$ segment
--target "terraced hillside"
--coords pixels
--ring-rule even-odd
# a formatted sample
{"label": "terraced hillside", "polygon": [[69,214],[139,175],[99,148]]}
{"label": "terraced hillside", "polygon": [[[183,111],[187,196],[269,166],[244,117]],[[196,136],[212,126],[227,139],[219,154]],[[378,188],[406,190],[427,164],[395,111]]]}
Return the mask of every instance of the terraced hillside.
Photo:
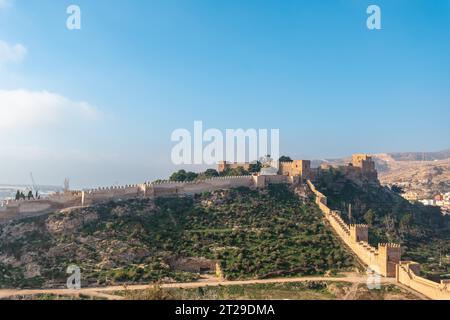
{"label": "terraced hillside", "polygon": [[294,276],[322,274],[350,269],[355,265],[352,257],[347,254],[332,233],[323,225],[321,214],[311,200],[303,201],[286,185],[274,185],[265,190],[257,191],[245,188],[207,193],[191,198],[162,198],[155,201],[139,199],[104,204],[11,223],[0,227],[0,288],[47,287],[60,287],[65,285],[67,276],[65,272],[68,265],[75,264],[81,268],[83,287],[127,283],[145,283],[157,281],[189,281],[198,278],[198,273],[179,267],[181,262],[191,257],[195,261],[220,261],[225,276],[229,279],[262,278],[274,276]]}

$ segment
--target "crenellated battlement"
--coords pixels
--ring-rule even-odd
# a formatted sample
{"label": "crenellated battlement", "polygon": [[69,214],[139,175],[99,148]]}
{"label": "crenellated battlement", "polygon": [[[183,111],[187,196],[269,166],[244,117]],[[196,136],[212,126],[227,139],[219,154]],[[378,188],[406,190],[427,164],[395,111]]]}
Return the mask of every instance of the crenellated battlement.
{"label": "crenellated battlement", "polygon": [[361,241],[369,243],[369,237],[368,235],[369,229],[368,225],[360,224],[351,224],[349,227],[350,231],[350,235],[355,243],[361,242]]}
{"label": "crenellated battlement", "polygon": [[239,187],[262,188],[266,187],[270,183],[285,183],[292,184],[297,183],[297,179],[291,179],[285,176],[272,176],[268,177],[262,176],[243,175],[241,176],[235,176],[213,177],[201,180],[189,181],[170,181],[166,180],[154,182],[145,182],[141,184],[132,184],[101,187],[80,191],[72,191],[61,193],[56,193],[44,199],[26,200],[14,200],[3,202],[0,207],[0,223],[14,219],[18,219],[29,214],[43,214],[62,209],[73,207],[90,205],[103,202],[136,198],[151,198],[173,196],[186,196],[223,189],[229,189]]}
{"label": "crenellated battlement", "polygon": [[369,226],[365,224],[351,224],[349,225],[344,222],[339,211],[331,210],[322,200],[327,198],[315,188],[311,181],[308,181],[311,191],[316,195],[316,202],[330,224],[345,244],[356,254],[359,259],[367,265],[372,266],[376,265],[383,276],[391,277],[395,277],[395,266],[394,264],[400,261],[401,253],[401,249],[400,245],[391,243],[381,244],[376,249],[369,244]]}
{"label": "crenellated battlement", "polygon": [[369,226],[364,224],[353,224],[347,225],[342,219],[339,211],[331,210],[322,200],[325,196],[317,190],[311,181],[307,181],[308,186],[316,197],[316,202],[327,220],[340,238],[364,264],[372,268],[375,267],[379,270],[380,274],[386,277],[396,277],[397,282],[401,283],[433,299],[441,299],[450,300],[450,281],[444,281],[438,283],[419,277],[420,265],[413,262],[405,262],[401,261],[402,249],[400,244],[392,243],[379,243],[377,248],[372,247],[368,242],[368,234]]}
{"label": "crenellated battlement", "polygon": [[401,247],[401,245],[400,244],[390,243],[379,243],[378,246],[381,247],[392,248],[396,248],[400,249]]}
{"label": "crenellated battlement", "polygon": [[362,228],[367,229],[369,228],[368,225],[362,224],[350,224],[350,227],[355,228]]}
{"label": "crenellated battlement", "polygon": [[[108,201],[135,198],[153,198],[169,196],[182,196],[198,194],[205,192],[242,187],[263,188],[272,183],[288,183],[292,184],[299,183],[298,179],[283,175],[273,176],[255,176],[248,176],[216,177],[188,182],[166,181],[118,186],[101,187],[89,190],[57,193],[45,199],[35,200],[21,200],[4,202],[0,208],[0,223],[11,220],[40,215],[52,212],[58,209],[94,204]],[[312,182],[308,180],[307,184],[315,196],[315,202],[324,215],[325,219],[340,238],[365,265],[372,267],[377,267],[381,275],[388,277],[396,277],[397,281],[410,287],[434,299],[450,299],[450,282],[437,283],[420,277],[420,265],[413,262],[401,262],[402,247],[398,244],[392,243],[379,243],[376,249],[369,244],[369,226],[365,224],[348,224],[342,219],[340,211],[333,210],[328,207],[327,197],[316,189]]]}
{"label": "crenellated battlement", "polygon": [[207,182],[220,181],[232,181],[242,179],[249,179],[253,177],[250,175],[245,175],[241,176],[233,176],[213,177],[200,180],[188,181],[181,181],[161,180],[151,183],[147,183],[145,184],[149,186],[154,185],[184,185],[195,184],[199,184]]}

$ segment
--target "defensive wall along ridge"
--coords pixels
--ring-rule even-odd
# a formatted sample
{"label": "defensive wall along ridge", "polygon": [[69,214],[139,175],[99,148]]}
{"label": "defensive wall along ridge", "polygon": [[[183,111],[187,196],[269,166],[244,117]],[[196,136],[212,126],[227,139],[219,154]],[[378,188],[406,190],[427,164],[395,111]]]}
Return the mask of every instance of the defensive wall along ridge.
{"label": "defensive wall along ridge", "polygon": [[[177,182],[163,181],[152,183],[101,188],[84,191],[75,191],[54,194],[45,199],[10,201],[3,204],[0,208],[0,223],[46,214],[63,209],[90,205],[115,200],[121,200],[137,198],[152,198],[172,196],[187,196],[201,193],[240,187],[263,188],[270,184],[284,183],[297,184],[302,180],[297,176],[276,175],[272,176],[254,175],[252,176],[218,177],[191,182]],[[377,248],[372,247],[368,242],[368,226],[359,224],[349,225],[344,222],[339,211],[331,210],[327,204],[327,197],[318,191],[310,180],[307,180],[307,184],[315,196],[315,201],[328,222],[340,238],[365,265],[373,267],[382,275],[388,277],[395,277],[399,283],[403,284],[433,299],[441,299],[450,300],[450,281],[442,281],[438,283],[431,281],[419,276],[420,272],[420,265],[416,263],[407,261],[401,261],[401,247],[397,244],[379,244]]]}
{"label": "defensive wall along ridge", "polygon": [[121,187],[103,188],[88,191],[84,191],[81,196],[81,200],[82,205],[88,205],[104,201],[139,197],[148,198],[152,198],[172,196],[189,196],[205,192],[209,192],[217,190],[225,190],[239,187],[262,188],[272,183],[286,183],[293,184],[299,181],[298,177],[278,176],[250,176],[241,176],[219,177],[212,178],[190,182],[183,182],[161,181],[153,183],[146,183],[137,185]]}
{"label": "defensive wall along ridge", "polygon": [[[218,177],[191,182],[178,182],[162,181],[154,183],[146,183],[133,185],[117,186],[81,191],[69,191],[61,193],[56,193],[44,199],[37,199],[13,201],[0,202],[0,223],[41,215],[64,209],[95,204],[108,201],[143,197],[148,198],[182,195],[190,195],[222,189],[229,189],[239,187],[246,187],[263,188],[271,183],[288,183],[293,184],[311,177],[312,172],[310,160],[295,160],[291,162],[281,162],[278,175],[254,175],[244,176]],[[362,155],[355,155],[351,169],[361,174],[367,172],[371,173],[374,168],[370,157]],[[241,166],[245,167],[250,164],[229,163],[224,162],[218,165],[219,172],[227,169]]]}
{"label": "defensive wall along ridge", "polygon": [[272,183],[286,183],[293,184],[299,181],[299,177],[277,175],[275,176],[242,176],[218,177],[202,180],[190,182],[183,182],[161,181],[153,183],[147,183],[131,185],[106,187],[82,191],[73,191],[61,193],[56,193],[43,199],[21,200],[13,200],[4,202],[0,207],[0,223],[32,217],[41,215],[64,209],[82,206],[86,206],[109,201],[118,200],[123,200],[137,198],[152,198],[172,196],[187,196],[211,191],[241,187],[262,188]]}
{"label": "defensive wall along ridge", "polygon": [[439,283],[431,281],[420,276],[420,264],[409,261],[401,261],[401,245],[390,243],[378,244],[378,248],[372,247],[368,242],[369,239],[368,234],[369,228],[367,225],[357,224],[348,225],[343,220],[339,211],[331,210],[327,204],[327,197],[317,190],[312,182],[308,179],[307,183],[310,189],[314,193],[316,203],[325,216],[325,218],[339,237],[364,264],[379,272],[382,276],[389,277],[395,277],[398,282],[419,292],[432,299],[441,300],[450,300],[450,280]]}

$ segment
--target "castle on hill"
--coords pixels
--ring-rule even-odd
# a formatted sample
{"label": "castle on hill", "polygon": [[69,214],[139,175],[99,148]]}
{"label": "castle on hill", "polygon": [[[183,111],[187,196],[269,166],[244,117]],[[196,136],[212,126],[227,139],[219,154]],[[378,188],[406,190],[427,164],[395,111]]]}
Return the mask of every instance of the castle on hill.
{"label": "castle on hill", "polygon": [[[13,200],[2,203],[0,207],[0,223],[29,217],[73,207],[90,205],[108,201],[136,198],[153,198],[171,196],[187,196],[210,191],[240,187],[264,188],[269,184],[285,183],[290,184],[305,184],[307,180],[315,181],[322,173],[330,169],[325,166],[318,168],[311,168],[311,160],[294,160],[279,163],[263,168],[260,172],[241,176],[225,176],[189,182],[162,181],[157,183],[145,183],[133,185],[107,187],[89,190],[77,191],[66,190],[62,193],[56,193],[42,199],[20,200]],[[357,183],[372,182],[378,182],[374,160],[369,155],[354,154],[350,165],[333,168],[343,173],[349,179]],[[239,163],[219,162],[218,167],[219,173],[223,173],[227,170],[241,168],[247,171],[251,168],[252,163]]]}
{"label": "castle on hill", "polygon": [[[45,199],[13,201],[0,207],[0,223],[44,214],[71,207],[90,205],[107,201],[137,198],[154,198],[172,196],[188,196],[210,191],[228,189],[239,187],[264,188],[270,184],[284,183],[295,185],[302,185],[315,195],[317,207],[323,212],[324,218],[340,239],[362,263],[380,275],[387,277],[395,277],[396,282],[400,283],[421,293],[432,299],[450,299],[450,281],[433,282],[420,276],[420,265],[411,261],[401,261],[401,255],[402,251],[400,245],[391,243],[383,244],[373,247],[369,244],[369,227],[365,225],[349,225],[344,222],[339,211],[332,210],[327,203],[327,197],[317,190],[314,184],[318,177],[328,170],[335,170],[342,173],[347,178],[357,183],[378,183],[378,176],[372,156],[363,154],[354,154],[352,158],[352,162],[345,166],[332,167],[324,165],[318,168],[311,168],[311,160],[297,160],[280,162],[275,170],[273,166],[252,175],[236,176],[225,176],[189,182],[179,182],[163,181],[156,183],[147,183],[118,187],[102,188],[85,191],[68,191],[55,194]],[[218,171],[223,173],[227,170],[242,168],[247,171],[251,168],[251,163],[233,163],[221,162],[218,166]]]}
{"label": "castle on hill", "polygon": [[[278,167],[278,171],[274,174],[272,173],[268,175],[276,175],[294,177],[299,177],[299,181],[314,180],[323,172],[331,169],[331,168],[342,173],[347,178],[359,184],[366,182],[378,183],[378,174],[374,160],[370,155],[364,154],[353,154],[351,163],[344,166],[331,166],[327,164],[323,164],[318,168],[311,168],[311,160],[296,160],[281,162],[277,163]],[[247,171],[251,169],[252,163],[247,162],[243,163],[221,161],[218,165],[218,172],[223,173],[229,170],[237,169],[241,168]],[[259,174],[265,175],[264,170],[262,170]]]}

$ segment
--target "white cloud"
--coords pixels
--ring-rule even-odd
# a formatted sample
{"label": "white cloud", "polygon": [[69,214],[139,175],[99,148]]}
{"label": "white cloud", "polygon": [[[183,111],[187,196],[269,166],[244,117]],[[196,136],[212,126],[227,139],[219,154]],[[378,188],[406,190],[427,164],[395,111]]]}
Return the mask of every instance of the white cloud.
{"label": "white cloud", "polygon": [[24,130],[29,130],[35,128],[63,127],[65,124],[95,119],[99,114],[96,108],[85,102],[75,102],[61,95],[44,91],[10,90],[0,90],[0,135],[8,131]]}
{"label": "white cloud", "polygon": [[0,40],[0,66],[9,62],[16,63],[22,62],[24,58],[27,52],[27,51],[26,47],[21,44],[19,44],[11,45],[6,42]]}
{"label": "white cloud", "polygon": [[106,167],[111,166],[116,168],[124,162],[118,153],[108,145],[109,137],[104,130],[110,122],[103,121],[106,115],[87,102],[77,102],[60,94],[44,91],[21,90],[0,90],[0,184],[9,181],[13,183],[27,183],[28,172],[33,171],[39,178],[41,184],[52,184],[63,180],[67,176],[79,179],[86,179],[84,183],[92,183],[99,177],[94,173],[106,171]]}
{"label": "white cloud", "polygon": [[7,7],[11,7],[13,2],[13,0],[0,0],[0,9],[7,8]]}

